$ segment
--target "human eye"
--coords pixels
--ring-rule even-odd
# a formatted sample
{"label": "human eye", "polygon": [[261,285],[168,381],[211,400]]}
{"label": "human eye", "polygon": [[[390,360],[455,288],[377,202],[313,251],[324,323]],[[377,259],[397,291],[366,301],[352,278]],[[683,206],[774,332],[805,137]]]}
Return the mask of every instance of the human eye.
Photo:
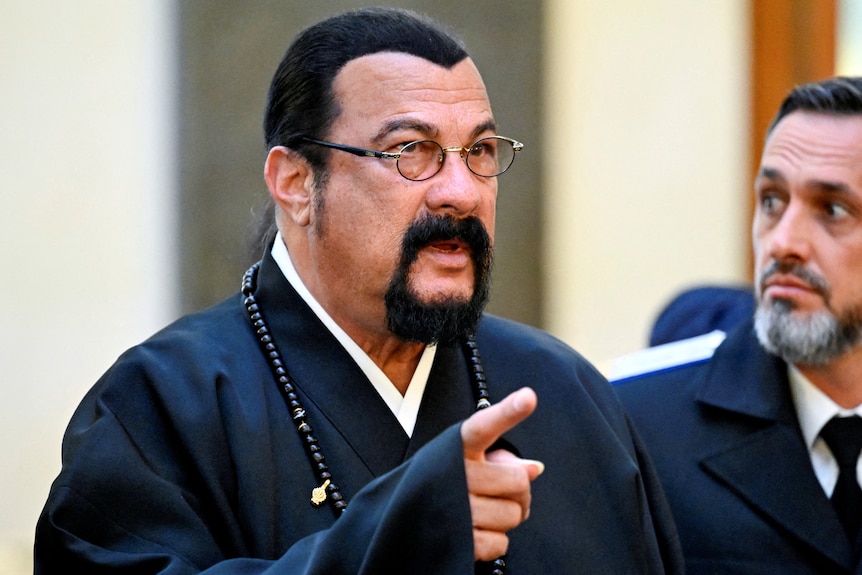
{"label": "human eye", "polygon": [[469,151],[470,155],[476,157],[480,157],[487,156],[494,157],[496,156],[497,142],[495,138],[487,138],[478,141],[472,145]]}
{"label": "human eye", "polygon": [[385,138],[381,138],[377,145],[377,149],[385,152],[394,154],[403,152],[413,144],[422,139],[421,137],[414,137],[414,135],[406,131],[401,130],[396,133],[390,133]]}
{"label": "human eye", "polygon": [[783,208],[785,202],[781,195],[777,191],[767,188],[758,191],[758,206],[759,210],[766,215],[771,215],[779,213]]}
{"label": "human eye", "polygon": [[840,202],[834,201],[825,201],[823,207],[825,214],[832,220],[841,220],[850,216],[850,211],[847,206],[846,206]]}
{"label": "human eye", "polygon": [[412,142],[409,140],[402,141],[396,141],[393,143],[381,146],[380,149],[384,152],[390,154],[399,154],[404,152],[406,147]]}
{"label": "human eye", "polygon": [[434,156],[437,151],[439,151],[439,146],[429,140],[422,140],[418,141],[410,141],[403,144],[400,149],[403,156],[408,156],[429,157]]}
{"label": "human eye", "polygon": [[856,191],[844,185],[836,185],[828,184],[814,196],[815,205],[825,221],[831,224],[838,224],[856,220],[860,213],[860,196]]}

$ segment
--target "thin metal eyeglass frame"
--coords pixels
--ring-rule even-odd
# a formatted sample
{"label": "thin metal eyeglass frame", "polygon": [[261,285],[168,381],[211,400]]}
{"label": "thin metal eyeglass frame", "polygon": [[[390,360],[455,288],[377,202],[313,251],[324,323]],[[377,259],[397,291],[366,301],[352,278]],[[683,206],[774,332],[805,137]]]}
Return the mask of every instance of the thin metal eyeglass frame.
{"label": "thin metal eyeglass frame", "polygon": [[[425,181],[439,173],[445,162],[446,152],[458,152],[471,172],[477,176],[489,178],[498,176],[506,172],[514,162],[515,155],[523,149],[524,144],[511,138],[500,136],[487,136],[477,140],[467,147],[444,147],[434,140],[419,140],[410,142],[401,147],[400,152],[384,152],[314,139],[303,136],[302,141],[346,152],[357,156],[384,159],[392,159],[396,161],[396,168],[401,176],[410,181]],[[507,167],[498,173],[491,175],[480,174],[474,171],[468,162],[469,153],[478,143],[487,139],[496,139],[506,141],[512,145],[513,153],[512,159]],[[400,169],[398,162],[404,149],[423,142],[429,142],[438,146],[443,153],[443,159],[438,165],[437,170],[426,177],[417,179],[407,177]]]}

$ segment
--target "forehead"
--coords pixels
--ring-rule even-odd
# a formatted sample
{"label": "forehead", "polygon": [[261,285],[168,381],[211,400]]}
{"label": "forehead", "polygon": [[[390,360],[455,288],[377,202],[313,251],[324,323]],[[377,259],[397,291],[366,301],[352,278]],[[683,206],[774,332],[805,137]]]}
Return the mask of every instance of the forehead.
{"label": "forehead", "polygon": [[432,126],[436,130],[470,130],[480,125],[485,125],[493,118],[490,104],[482,78],[472,61],[467,58],[448,69],[421,58],[403,53],[384,52],[357,58],[347,63],[337,74],[333,83],[333,91],[340,111],[333,127],[348,125],[365,132],[368,126],[401,125],[413,117],[419,124]]}
{"label": "forehead", "polygon": [[843,115],[808,112],[794,112],[782,119],[770,135],[765,145],[761,164],[763,170],[779,170],[785,177],[830,176],[850,181],[862,189],[862,115]]}

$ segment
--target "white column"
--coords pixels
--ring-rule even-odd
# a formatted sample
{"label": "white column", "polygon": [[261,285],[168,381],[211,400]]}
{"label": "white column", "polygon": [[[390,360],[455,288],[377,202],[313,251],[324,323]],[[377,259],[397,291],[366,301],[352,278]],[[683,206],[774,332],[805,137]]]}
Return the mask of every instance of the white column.
{"label": "white column", "polygon": [[838,7],[839,17],[837,33],[836,58],[836,74],[841,75],[850,75],[857,76],[862,75],[862,3],[857,0],[840,0]]}
{"label": "white column", "polygon": [[35,522],[60,464],[60,440],[73,410],[86,391],[122,351],[160,327],[176,314],[175,231],[176,178],[173,106],[175,100],[173,3],[163,0],[124,2],[93,0],[65,2],[13,0],[4,4],[0,27],[0,233],[0,265],[4,271],[0,289],[0,364],[3,398],[0,407],[0,545],[0,572],[30,572]]}

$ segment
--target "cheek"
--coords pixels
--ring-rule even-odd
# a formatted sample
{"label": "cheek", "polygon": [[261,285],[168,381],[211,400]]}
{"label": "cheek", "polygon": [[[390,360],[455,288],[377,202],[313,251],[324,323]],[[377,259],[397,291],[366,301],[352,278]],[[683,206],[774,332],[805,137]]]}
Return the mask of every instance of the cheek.
{"label": "cheek", "polygon": [[836,259],[828,268],[823,270],[824,275],[828,274],[825,279],[829,282],[833,290],[833,295],[839,295],[834,292],[844,291],[853,295],[850,296],[854,299],[854,305],[862,305],[862,251],[857,250],[855,255],[847,254],[840,259]]}
{"label": "cheek", "polygon": [[771,260],[763,244],[759,244],[755,240],[753,252],[753,281],[755,293],[759,298],[759,296],[761,289],[761,277],[764,270],[769,264]]}
{"label": "cheek", "polygon": [[494,244],[496,221],[496,189],[492,193],[490,193],[484,202],[482,212],[479,216],[491,240],[492,247]]}
{"label": "cheek", "polygon": [[764,220],[759,213],[756,212],[752,221],[751,234],[752,245],[754,249],[755,253],[762,250],[765,243],[767,234],[766,227]]}
{"label": "cheek", "polygon": [[755,266],[762,265],[766,265],[770,253],[771,235],[763,222],[758,222],[756,218],[752,227],[751,240]]}
{"label": "cheek", "polygon": [[487,232],[490,238],[492,247],[494,245],[495,233],[495,220],[493,217],[489,219],[491,220],[485,222]]}
{"label": "cheek", "polygon": [[352,251],[360,253],[366,265],[383,279],[389,280],[400,260],[404,231],[408,228],[409,220],[405,220],[399,214],[384,212],[378,209],[355,209],[346,214],[348,232],[346,241],[352,243]]}

